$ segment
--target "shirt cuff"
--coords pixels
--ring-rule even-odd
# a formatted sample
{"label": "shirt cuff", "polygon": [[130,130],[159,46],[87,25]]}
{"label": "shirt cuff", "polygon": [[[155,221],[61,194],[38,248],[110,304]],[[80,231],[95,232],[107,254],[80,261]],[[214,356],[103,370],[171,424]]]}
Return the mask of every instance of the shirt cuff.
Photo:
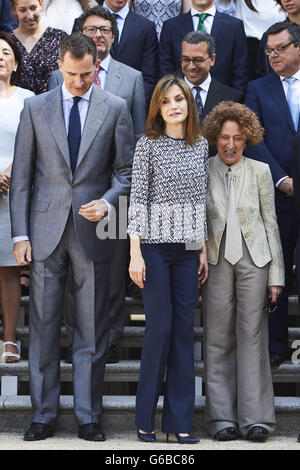
{"label": "shirt cuff", "polygon": [[28,241],[29,239],[29,237],[27,236],[16,236],[18,237],[13,237],[12,239],[12,243],[14,244],[21,241]]}
{"label": "shirt cuff", "polygon": [[275,183],[275,187],[278,188],[278,187],[283,180],[287,178],[289,178],[289,176],[285,176],[280,179]]}
{"label": "shirt cuff", "polygon": [[108,208],[108,212],[107,216],[102,220],[108,219],[106,220],[110,220],[110,214],[112,209],[112,205],[109,203],[103,198],[100,199],[105,202]]}

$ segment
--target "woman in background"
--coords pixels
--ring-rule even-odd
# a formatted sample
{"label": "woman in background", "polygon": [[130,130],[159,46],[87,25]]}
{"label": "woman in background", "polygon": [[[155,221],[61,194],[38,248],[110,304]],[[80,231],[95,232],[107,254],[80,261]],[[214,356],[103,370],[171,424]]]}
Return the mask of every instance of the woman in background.
{"label": "woman in background", "polygon": [[155,23],[158,38],[160,37],[160,33],[162,28],[163,22],[170,18],[172,18],[188,11],[191,7],[191,1],[189,0],[130,0],[129,4],[135,12],[144,16]]}
{"label": "woman in background", "polygon": [[279,7],[274,0],[218,0],[218,6],[225,6],[233,3],[235,6],[234,16],[242,20],[244,24],[245,33],[247,38],[248,52],[248,81],[255,80],[257,76],[255,71],[257,60],[259,45],[264,32],[273,24],[284,20],[286,16],[284,12]]}
{"label": "woman in background", "polygon": [[66,32],[67,34],[71,34],[72,32],[75,19],[88,9],[94,7],[98,5],[96,0],[44,0],[43,5],[43,9],[41,13],[41,24],[62,30]]}
{"label": "woman in background", "polygon": [[22,64],[22,58],[17,46],[11,35],[0,31],[0,155],[0,303],[3,316],[4,332],[4,349],[1,360],[9,363],[19,361],[20,357],[16,342],[16,328],[19,314],[21,290],[20,281],[20,269],[12,254],[11,228],[10,221],[8,192],[10,183],[10,177],[13,158],[15,138],[19,121],[25,98],[33,96],[31,91],[16,86],[21,72]]}
{"label": "woman in background", "polygon": [[36,95],[47,91],[48,82],[52,71],[58,68],[59,49],[61,41],[67,34],[63,31],[42,25],[40,21],[41,13],[43,6],[43,0],[10,0],[10,7],[13,14],[16,15],[20,25],[14,30],[11,33],[16,41],[21,53],[23,63],[21,76],[17,85],[24,88],[32,90]]}

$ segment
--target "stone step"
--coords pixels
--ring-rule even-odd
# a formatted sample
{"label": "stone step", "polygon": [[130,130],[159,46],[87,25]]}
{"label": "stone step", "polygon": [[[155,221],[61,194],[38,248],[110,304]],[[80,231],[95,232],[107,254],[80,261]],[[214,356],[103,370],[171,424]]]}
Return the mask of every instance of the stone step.
{"label": "stone step", "polygon": [[[103,429],[107,434],[115,432],[136,432],[135,421],[135,396],[103,396],[103,411],[101,417],[101,425]],[[30,396],[24,396],[10,397],[0,396],[0,432],[18,432],[23,433],[30,423],[32,416],[32,410]],[[300,398],[288,397],[279,397],[275,399],[275,403],[277,426],[275,435],[296,437],[300,429]],[[73,396],[61,396],[60,403],[60,414],[58,419],[56,428],[58,432],[67,432],[76,433],[77,429],[73,411]],[[204,425],[204,413],[205,397],[199,397],[195,403],[195,410],[193,432],[200,436],[207,436]],[[161,420],[163,400],[161,396],[158,403],[156,418],[156,428],[161,430]]]}
{"label": "stone step", "polygon": [[[126,297],[125,300],[127,312],[134,312],[138,313],[143,312],[143,302],[141,298],[136,298]],[[298,301],[298,296],[296,295],[290,295],[289,298],[289,314],[292,315],[299,315],[300,311],[299,312]],[[28,296],[26,297],[22,297],[21,300],[21,306],[25,307],[27,311],[28,310],[29,304],[29,298]],[[199,300],[199,305],[201,306],[202,299],[200,295]]]}
{"label": "stone step", "polygon": [[[145,329],[145,326],[128,326],[124,328],[124,333],[119,343],[119,347],[140,347],[142,346]],[[24,346],[27,347],[29,340],[29,329],[28,325],[23,327],[17,327],[16,332],[16,336],[19,341],[21,341],[22,347]],[[66,328],[62,325],[61,332],[61,345],[65,346],[69,345]],[[203,327],[194,327],[194,339],[198,341],[202,340],[203,334]],[[0,338],[4,337],[3,336],[3,327],[0,327]],[[300,328],[299,330],[299,339],[300,337]]]}
{"label": "stone step", "polygon": [[[145,328],[144,326],[128,326],[124,328],[124,333],[119,343],[120,348],[131,347],[142,347]],[[21,342],[22,348],[24,347],[27,348],[29,340],[29,329],[28,325],[23,327],[17,327],[16,332],[17,339]],[[297,348],[295,347],[300,347],[300,327],[289,327],[289,339],[290,347]],[[194,327],[194,341],[203,341],[203,327]],[[66,329],[63,325],[61,331],[61,346],[65,347],[69,345],[69,341],[67,335]],[[3,327],[0,327],[0,338],[4,337],[3,336]],[[295,340],[296,344],[293,344]]]}
{"label": "stone step", "polygon": [[[122,360],[115,364],[107,364],[105,370],[105,382],[137,382],[139,376],[140,364],[140,360]],[[278,368],[272,371],[273,382],[284,383],[296,383],[300,382],[300,363],[293,363],[289,361],[286,361]],[[12,364],[0,363],[0,377],[5,376],[14,376],[25,382],[29,380],[28,361],[22,359],[20,362]],[[72,381],[72,365],[61,361],[60,365],[61,379],[62,382],[68,382]],[[204,368],[203,361],[195,361],[195,372],[197,377],[203,377],[204,373]]]}

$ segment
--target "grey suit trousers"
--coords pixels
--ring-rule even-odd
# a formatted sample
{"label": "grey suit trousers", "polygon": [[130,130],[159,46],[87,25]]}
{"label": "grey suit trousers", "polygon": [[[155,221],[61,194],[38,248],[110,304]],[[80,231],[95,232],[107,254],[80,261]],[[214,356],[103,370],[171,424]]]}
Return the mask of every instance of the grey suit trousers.
{"label": "grey suit trousers", "polygon": [[204,352],[206,395],[205,418],[208,431],[213,436],[219,431],[227,427],[235,427],[244,437],[253,425],[262,425],[269,431],[274,430],[275,422],[274,397],[268,349],[268,314],[263,311],[266,295],[268,275],[268,265],[262,268],[256,267],[252,261],[246,245],[243,240],[243,258],[233,266],[224,258],[224,235],[223,237],[217,266],[209,264],[209,276],[204,291]]}
{"label": "grey suit trousers", "polygon": [[[109,283],[109,289],[106,294],[107,300],[109,307],[110,326],[109,331],[109,343],[111,344],[117,345],[122,337],[124,332],[124,328],[126,317],[126,306],[125,302],[126,288],[126,276],[128,268],[129,252],[129,239],[117,239],[112,241],[112,256],[110,264]],[[71,273],[69,272],[68,276],[64,310],[64,322],[66,329],[69,342],[72,344],[73,329],[74,323],[74,304],[72,280]]]}
{"label": "grey suit trousers", "polygon": [[58,245],[51,255],[43,262],[32,261],[31,266],[30,330],[29,361],[31,396],[34,412],[32,421],[49,424],[53,424],[58,414],[60,389],[60,343],[62,315],[66,280],[69,267],[71,266],[75,303],[73,339],[73,363],[74,409],[78,425],[99,422],[102,404],[102,394],[105,365],[105,355],[108,343],[109,321],[109,316],[105,294],[108,290],[109,268],[109,263],[94,263],[87,257],[78,240],[73,223],[71,212],[63,234]]}

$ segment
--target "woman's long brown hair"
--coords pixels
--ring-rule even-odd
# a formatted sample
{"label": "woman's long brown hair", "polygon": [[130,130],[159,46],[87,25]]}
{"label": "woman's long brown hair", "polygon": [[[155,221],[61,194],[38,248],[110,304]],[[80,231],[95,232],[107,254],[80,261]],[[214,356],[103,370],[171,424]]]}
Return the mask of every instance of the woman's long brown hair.
{"label": "woman's long brown hair", "polygon": [[167,75],[160,79],[155,88],[151,99],[149,111],[146,123],[146,128],[145,135],[153,139],[158,139],[165,131],[165,123],[161,115],[160,108],[161,110],[161,105],[166,93],[171,87],[176,85],[181,88],[187,102],[188,114],[185,124],[185,132],[184,138],[187,145],[194,145],[196,141],[200,136],[200,125],[197,107],[191,90],[183,79],[175,75]]}

